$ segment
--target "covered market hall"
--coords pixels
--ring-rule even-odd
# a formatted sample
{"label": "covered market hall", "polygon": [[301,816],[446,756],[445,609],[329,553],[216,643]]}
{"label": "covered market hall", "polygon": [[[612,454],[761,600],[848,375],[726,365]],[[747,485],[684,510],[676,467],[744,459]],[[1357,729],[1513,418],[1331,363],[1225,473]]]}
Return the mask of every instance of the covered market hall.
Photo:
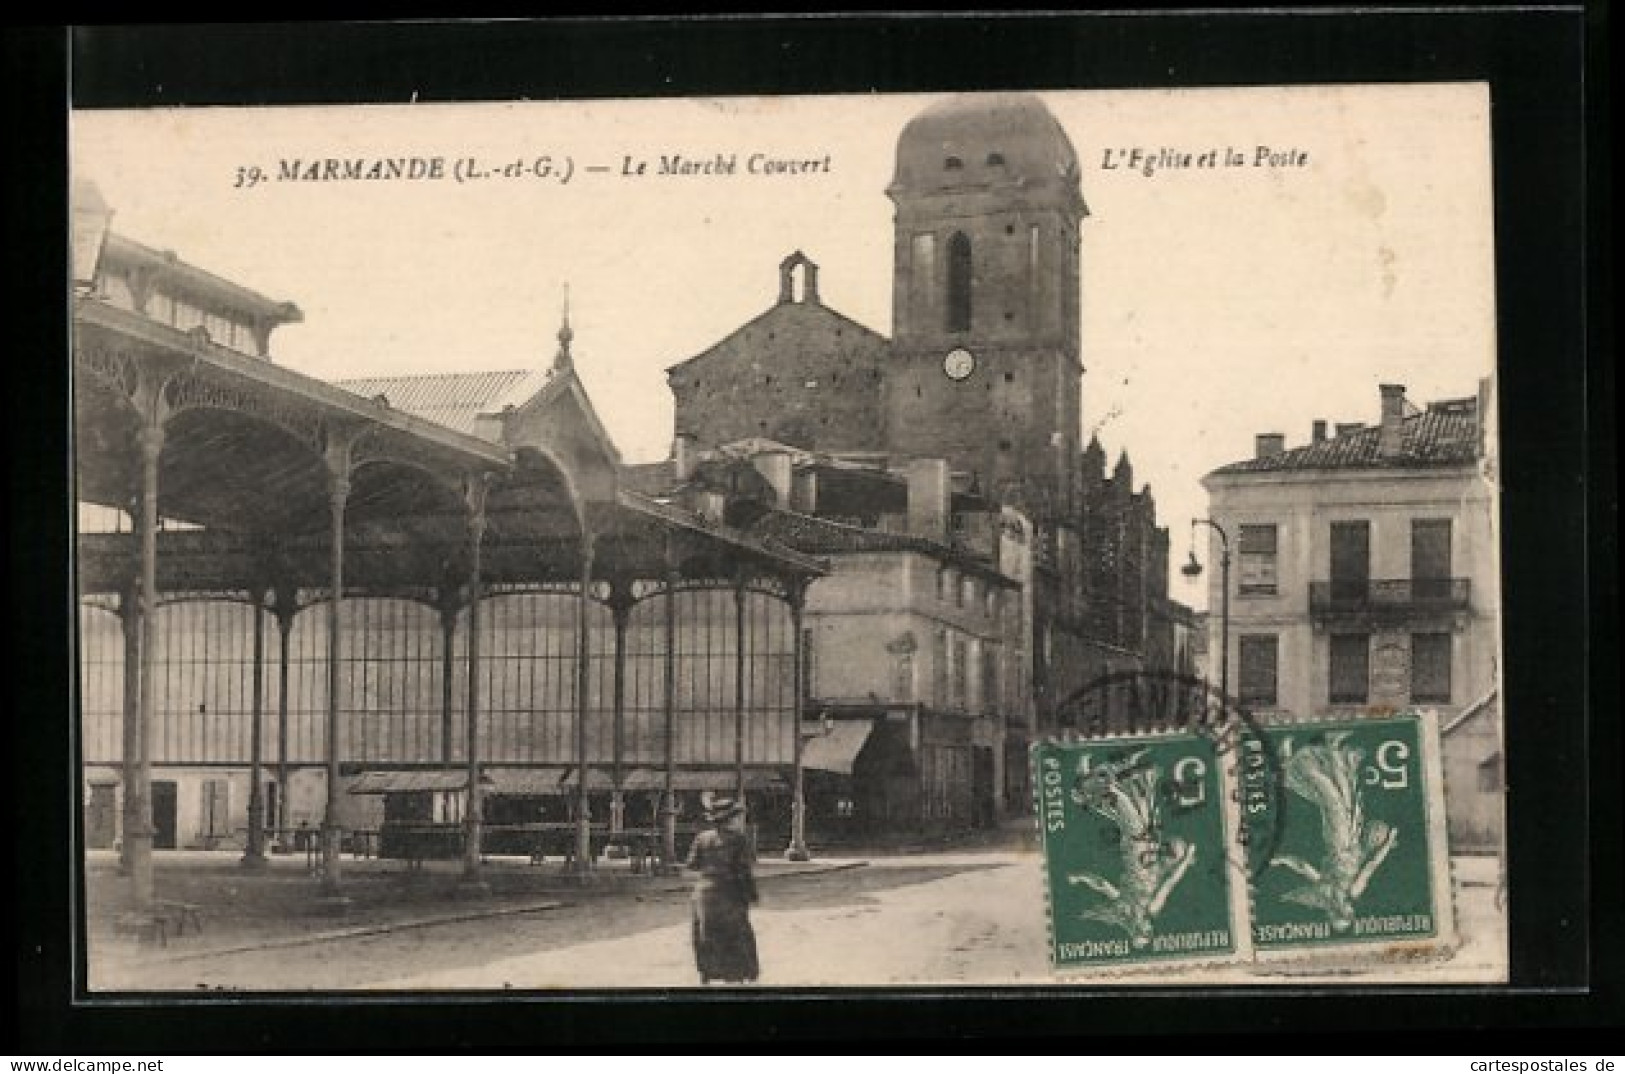
{"label": "covered market hall", "polygon": [[334,385],[273,363],[270,334],[300,311],[105,230],[107,213],[91,199],[76,203],[73,371],[77,499],[120,520],[106,532],[79,532],[81,750],[87,846],[117,844],[138,906],[154,901],[154,847],[243,845],[245,865],[309,841],[326,895],[342,894],[344,853],[366,843],[409,856],[460,856],[465,877],[477,886],[485,853],[555,854],[583,875],[607,846],[640,845],[669,868],[694,817],[693,795],[707,789],[746,797],[761,830],[804,844],[800,784],[804,593],[826,565],[746,530],[754,504],[712,487],[658,500],[621,487],[619,458],[576,376],[567,310],[551,369],[535,374],[455,374]]}

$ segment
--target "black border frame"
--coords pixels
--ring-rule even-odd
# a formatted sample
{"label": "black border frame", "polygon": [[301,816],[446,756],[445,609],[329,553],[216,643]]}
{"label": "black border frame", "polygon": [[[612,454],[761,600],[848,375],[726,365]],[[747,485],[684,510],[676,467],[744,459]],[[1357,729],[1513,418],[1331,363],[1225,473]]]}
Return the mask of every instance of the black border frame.
{"label": "black border frame", "polygon": [[[1612,334],[1608,198],[1585,199],[1587,178],[1607,190],[1609,83],[1581,77],[1601,74],[1605,11],[1564,8],[1243,11],[1171,14],[947,15],[81,27],[10,31],[2,40],[8,104],[8,217],[13,303],[29,344],[7,364],[12,503],[12,767],[16,946],[23,1049],[46,1053],[538,1050],[746,1040],[805,1049],[828,1041],[1084,1037],[1110,1049],[1141,1039],[1157,1050],[1193,1034],[1311,1033],[1314,1051],[1357,1029],[1353,1047],[1405,1048],[1410,1033],[1473,1030],[1472,1051],[1491,1050],[1497,1030],[1621,1024],[1618,762],[1617,602]],[[1315,996],[1272,989],[1068,994],[1034,990],[792,992],[747,996],[604,992],[519,1001],[504,996],[144,998],[118,1006],[71,995],[72,903],[65,882],[77,859],[64,810],[76,797],[65,771],[73,619],[66,529],[72,519],[66,384],[65,115],[70,77],[78,107],[389,102],[532,98],[1488,80],[1492,91],[1502,447],[1505,658],[1513,988],[1357,988]]]}

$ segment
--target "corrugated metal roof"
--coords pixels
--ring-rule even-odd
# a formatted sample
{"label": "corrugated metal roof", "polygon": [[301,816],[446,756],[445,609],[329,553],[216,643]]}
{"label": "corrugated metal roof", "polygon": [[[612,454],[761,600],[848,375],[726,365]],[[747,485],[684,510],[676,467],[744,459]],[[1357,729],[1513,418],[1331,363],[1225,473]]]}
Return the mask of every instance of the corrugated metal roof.
{"label": "corrugated metal roof", "polygon": [[443,373],[350,379],[336,382],[337,386],[369,399],[384,398],[390,408],[406,412],[467,434],[495,437],[494,423],[479,420],[481,415],[499,412],[504,405],[522,403],[547,381],[547,373],[528,370],[508,370],[471,373]]}
{"label": "corrugated metal roof", "polygon": [[[467,788],[467,772],[463,770],[409,770],[405,771],[368,771],[358,774],[348,788],[350,794],[380,794],[427,791],[461,791]],[[488,784],[490,779],[482,777],[482,784]]]}
{"label": "corrugated metal roof", "polygon": [[[721,769],[694,769],[678,770],[673,773],[673,786],[675,790],[690,791],[708,790],[719,791],[732,791],[736,786],[737,775],[733,768]],[[746,790],[776,790],[788,787],[783,778],[774,772],[747,768],[745,775]]]}
{"label": "corrugated metal roof", "polygon": [[[663,785],[661,776],[652,769],[635,768],[622,771],[622,790],[644,790],[658,788]],[[588,790],[593,791],[606,791],[614,789],[613,774],[610,768],[593,766],[588,768]],[[574,790],[577,786],[576,770],[572,768],[565,772],[560,781],[561,787]]]}
{"label": "corrugated metal roof", "polygon": [[1215,474],[1366,468],[1409,468],[1457,465],[1474,461],[1478,454],[1478,419],[1476,399],[1462,399],[1431,404],[1427,410],[1404,418],[1401,451],[1395,455],[1383,458],[1379,449],[1381,431],[1379,426],[1369,426],[1321,441],[1265,457],[1242,460],[1217,469]]}
{"label": "corrugated metal roof", "polygon": [[484,773],[491,786],[491,793],[501,795],[537,795],[560,794],[564,789],[560,784],[566,769],[556,766],[539,768],[488,768]]}

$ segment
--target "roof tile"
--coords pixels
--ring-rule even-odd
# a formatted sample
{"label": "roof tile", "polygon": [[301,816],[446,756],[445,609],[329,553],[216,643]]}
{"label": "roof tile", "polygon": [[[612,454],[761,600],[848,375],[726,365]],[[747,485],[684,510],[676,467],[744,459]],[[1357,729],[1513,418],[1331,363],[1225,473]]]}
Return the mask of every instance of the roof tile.
{"label": "roof tile", "polygon": [[1260,458],[1254,458],[1228,464],[1213,472],[1219,474],[1370,468],[1420,468],[1458,465],[1474,461],[1478,454],[1477,400],[1465,399],[1433,403],[1427,410],[1404,418],[1404,433],[1400,454],[1385,458],[1379,454],[1380,426],[1369,426],[1318,442]]}

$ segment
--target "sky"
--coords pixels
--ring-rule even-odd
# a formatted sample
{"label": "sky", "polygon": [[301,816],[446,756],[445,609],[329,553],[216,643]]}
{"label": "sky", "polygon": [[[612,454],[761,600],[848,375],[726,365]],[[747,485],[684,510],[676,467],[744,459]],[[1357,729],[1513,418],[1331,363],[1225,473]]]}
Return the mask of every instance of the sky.
{"label": "sky", "polygon": [[[545,367],[551,360],[567,287],[577,370],[625,460],[666,458],[673,427],[664,369],[697,354],[776,301],[778,261],[797,248],[819,263],[822,302],[886,335],[891,332],[892,206],[885,194],[902,126],[940,95],[857,95],[845,96],[73,112],[72,169],[95,182],[114,211],[112,229],[302,309],[305,319],[273,336],[274,361],[318,379]],[[1150,485],[1179,562],[1191,544],[1189,519],[1206,514],[1203,474],[1251,454],[1256,432],[1283,432],[1288,448],[1307,442],[1312,420],[1375,422],[1379,383],[1404,383],[1413,402],[1472,395],[1495,362],[1489,91],[1481,84],[1041,92],[1077,150],[1089,216],[1081,226],[1083,436],[1098,435],[1111,460],[1127,450],[1138,482]],[[278,177],[327,158],[441,158],[444,178],[311,181]],[[659,175],[661,155],[736,159],[735,175]],[[776,177],[749,173],[751,156],[828,162],[826,170]],[[1171,596],[1202,607],[1205,586],[1173,574]],[[1177,158],[1173,168],[1128,167],[1133,150]],[[459,183],[458,162],[470,160],[489,177]]]}

